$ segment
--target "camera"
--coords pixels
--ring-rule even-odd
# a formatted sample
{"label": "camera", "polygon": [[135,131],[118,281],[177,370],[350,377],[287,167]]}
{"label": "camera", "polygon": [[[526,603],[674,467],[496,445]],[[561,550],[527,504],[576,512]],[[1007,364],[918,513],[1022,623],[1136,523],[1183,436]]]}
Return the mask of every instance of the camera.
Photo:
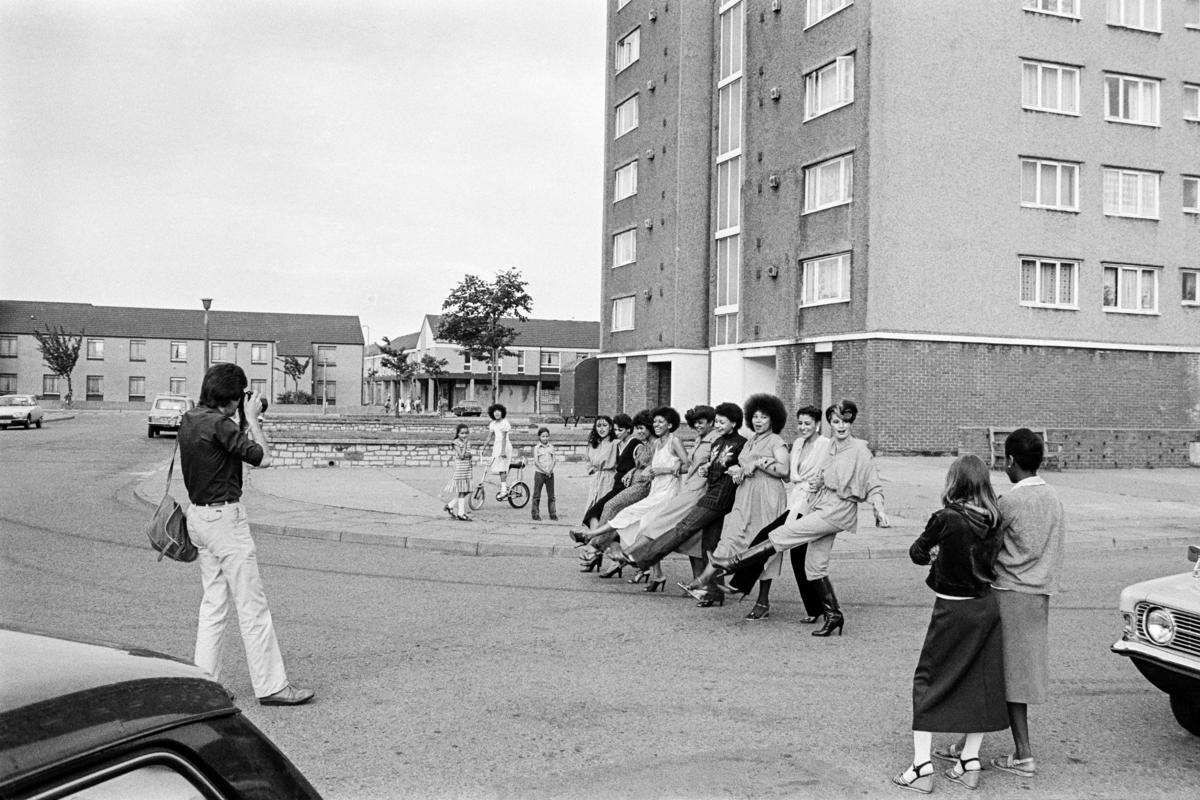
{"label": "camera", "polygon": [[[260,398],[261,407],[259,413],[265,413],[269,405],[267,398]],[[250,399],[253,393],[249,390],[245,390],[243,398],[243,404]]]}

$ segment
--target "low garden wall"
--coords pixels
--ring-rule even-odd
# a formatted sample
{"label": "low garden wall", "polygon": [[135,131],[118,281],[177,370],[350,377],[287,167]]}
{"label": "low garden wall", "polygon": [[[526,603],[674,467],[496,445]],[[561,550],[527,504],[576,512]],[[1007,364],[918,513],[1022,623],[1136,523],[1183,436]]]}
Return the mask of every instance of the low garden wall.
{"label": "low garden wall", "polygon": [[[1154,468],[1200,466],[1200,428],[1161,429],[1141,428],[1063,428],[1049,427],[1046,436],[1053,443],[1062,445],[1061,463],[1062,469]],[[964,427],[959,429],[958,454],[973,453],[987,461],[991,458],[987,427]]]}
{"label": "low garden wall", "polygon": [[[337,467],[341,466],[392,467],[413,467],[448,466],[453,458],[449,438],[405,437],[354,437],[342,435],[321,436],[319,432],[292,431],[284,434],[270,435],[273,467]],[[585,461],[586,442],[558,442],[554,443],[560,457],[567,461]],[[514,436],[513,445],[527,460],[534,439],[521,440]],[[483,444],[481,439],[474,443],[477,447]]]}

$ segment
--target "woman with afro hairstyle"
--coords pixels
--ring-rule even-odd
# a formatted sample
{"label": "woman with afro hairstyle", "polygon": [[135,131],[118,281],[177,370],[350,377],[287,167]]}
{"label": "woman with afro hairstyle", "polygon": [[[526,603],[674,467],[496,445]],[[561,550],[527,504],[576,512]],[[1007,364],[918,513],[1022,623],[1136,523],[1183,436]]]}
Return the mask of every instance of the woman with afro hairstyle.
{"label": "woman with afro hairstyle", "polygon": [[[709,566],[693,583],[690,592],[704,607],[723,601],[724,593],[714,585],[718,571],[713,559],[731,556],[748,548],[755,534],[784,511],[788,499],[784,483],[790,472],[790,458],[787,445],[779,434],[788,420],[786,408],[778,397],[768,394],[753,394],[744,404],[744,413],[751,426],[752,434],[738,456],[738,463],[730,467],[728,472],[734,483],[738,486],[733,507],[725,518],[720,540],[709,559]],[[782,558],[774,558],[763,566],[760,581],[769,587],[769,582],[780,574]],[[746,618],[752,620],[764,619],[769,613],[766,604],[756,604]]]}

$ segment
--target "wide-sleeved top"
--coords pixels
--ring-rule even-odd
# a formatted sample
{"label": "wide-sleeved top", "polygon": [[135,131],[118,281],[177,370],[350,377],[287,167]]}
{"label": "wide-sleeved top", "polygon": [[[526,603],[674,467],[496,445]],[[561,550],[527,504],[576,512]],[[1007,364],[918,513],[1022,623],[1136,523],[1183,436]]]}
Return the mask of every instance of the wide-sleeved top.
{"label": "wide-sleeved top", "polygon": [[617,456],[617,444],[615,440],[609,439],[603,439],[594,447],[588,447],[586,454],[589,468],[592,472],[592,480],[586,504],[590,508],[599,498],[604,496],[612,489],[614,484],[615,464]]}
{"label": "wide-sleeved top", "polygon": [[842,443],[835,439],[830,440],[828,454],[820,473],[823,485],[809,509],[809,514],[817,515],[842,531],[853,531],[857,525],[858,503],[883,500],[882,485],[873,456],[865,441],[848,436]]}
{"label": "wide-sleeved top", "polygon": [[1060,591],[1060,580],[1064,562],[1065,514],[1057,493],[1037,475],[1020,481],[998,501],[1003,523],[1003,540],[996,567],[997,573],[996,587],[1029,593],[1050,595]]}
{"label": "wide-sleeved top", "polygon": [[814,480],[820,472],[829,454],[829,439],[820,435],[815,435],[810,439],[796,438],[791,453],[789,478],[791,485],[788,500],[788,508],[792,513],[805,514],[816,499],[817,492],[814,486]]}
{"label": "wide-sleeved top", "polygon": [[[923,533],[910,546],[910,558],[918,565],[932,565],[925,583],[936,593],[952,597],[979,597],[986,593],[995,575],[994,565],[1000,531],[997,523],[983,510],[970,505],[955,503],[936,511],[930,518]],[[937,547],[936,558],[931,552]]]}

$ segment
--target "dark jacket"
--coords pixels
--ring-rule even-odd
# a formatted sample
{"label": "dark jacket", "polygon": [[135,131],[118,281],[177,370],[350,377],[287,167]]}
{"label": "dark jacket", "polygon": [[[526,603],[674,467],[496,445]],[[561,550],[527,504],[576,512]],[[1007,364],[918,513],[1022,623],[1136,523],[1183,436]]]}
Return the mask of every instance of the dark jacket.
{"label": "dark jacket", "polygon": [[[910,547],[910,557],[914,563],[921,565],[932,564],[925,583],[937,593],[958,597],[979,597],[986,593],[995,575],[994,565],[1000,542],[1000,530],[998,522],[991,524],[985,515],[977,510],[960,504],[953,504],[933,513],[924,531]],[[939,549],[935,557],[931,552],[935,546]]]}
{"label": "dark jacket", "polygon": [[697,506],[711,509],[726,515],[733,506],[737,487],[727,472],[728,467],[737,464],[738,457],[747,440],[736,431],[719,438],[713,443],[709,463],[706,492],[698,501]]}

